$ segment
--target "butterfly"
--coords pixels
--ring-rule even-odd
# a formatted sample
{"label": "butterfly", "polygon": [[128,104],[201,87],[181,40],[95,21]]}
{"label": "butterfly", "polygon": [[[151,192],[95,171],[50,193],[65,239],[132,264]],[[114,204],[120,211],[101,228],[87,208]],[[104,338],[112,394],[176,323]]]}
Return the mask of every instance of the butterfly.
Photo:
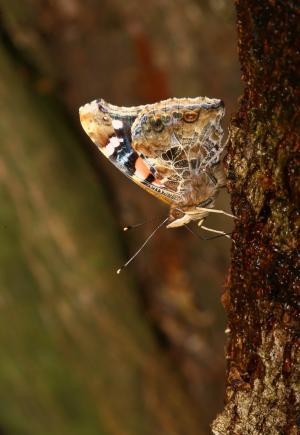
{"label": "butterfly", "polygon": [[120,107],[107,103],[102,98],[80,107],[80,120],[84,130],[99,149],[119,170],[145,190],[170,206],[169,217],[164,221],[169,229],[186,225],[192,221],[197,221],[200,227],[217,233],[226,234],[221,231],[213,230],[203,226],[204,219],[212,212],[220,213],[233,217],[229,214],[213,208],[216,196],[225,183],[221,162],[223,129],[220,124],[225,112],[223,100],[204,97],[194,98],[171,98],[157,103],[132,107]]}

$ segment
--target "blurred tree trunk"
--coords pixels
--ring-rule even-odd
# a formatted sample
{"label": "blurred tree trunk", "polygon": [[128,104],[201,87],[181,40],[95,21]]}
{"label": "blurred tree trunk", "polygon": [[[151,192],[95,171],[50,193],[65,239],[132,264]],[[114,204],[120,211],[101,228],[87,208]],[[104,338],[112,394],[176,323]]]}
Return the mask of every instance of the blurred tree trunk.
{"label": "blurred tree trunk", "polygon": [[202,432],[199,414],[185,393],[181,383],[157,345],[148,322],[136,301],[134,282],[125,273],[120,280],[114,270],[123,262],[117,232],[102,190],[63,112],[52,97],[43,93],[44,88],[35,82],[6,37],[0,41],[0,122],[1,144],[0,169],[0,338],[1,357],[0,366],[0,425],[2,434],[46,435],[105,434],[123,435],[184,434],[197,435]]}
{"label": "blurred tree trunk", "polygon": [[[109,196],[103,199],[98,191],[92,194],[94,206],[88,213],[91,218],[97,216],[97,237],[108,230],[113,212],[120,222],[142,221],[166,213],[156,201],[124,177],[104,159],[83,133],[78,118],[78,106],[97,97],[102,97],[113,103],[127,105],[147,103],[173,95],[193,95],[197,93],[225,98],[227,109],[240,92],[233,30],[234,8],[230,2],[199,2],[195,0],[186,0],[183,7],[181,1],[169,2],[154,1],[142,3],[138,0],[91,0],[84,2],[77,0],[0,0],[1,15],[10,43],[17,50],[16,57],[22,55],[24,80],[41,93],[53,96],[61,102],[74,122],[75,141],[63,140],[54,152],[59,161],[71,166],[79,147],[83,148],[96,166],[99,183]],[[224,318],[218,297],[220,285],[227,267],[228,244],[226,240],[201,245],[191,237],[187,239],[184,231],[162,231],[138,259],[129,271],[137,276],[140,287],[136,296],[145,298],[145,307],[155,326],[168,342],[168,351],[172,356],[170,363],[183,373],[184,380],[179,390],[186,390],[193,397],[198,419],[207,434],[212,419],[222,404],[224,368],[223,347]],[[129,250],[134,251],[150,233],[150,226],[126,238]],[[78,189],[73,198],[79,221],[85,208],[78,205],[82,191]],[[116,298],[115,280],[110,279],[106,283],[110,302]],[[99,216],[99,207],[112,214],[104,226]],[[28,126],[39,125],[46,115],[40,113],[38,122],[31,117]],[[36,69],[34,79],[28,77],[28,63]],[[92,246],[98,245],[91,231],[86,238]],[[40,140],[41,152],[46,148],[52,149],[45,140]],[[53,173],[56,183],[50,185],[61,185],[56,168]],[[9,102],[18,106],[19,98],[17,93]],[[120,262],[115,258],[110,265],[111,271]],[[95,341],[98,335],[89,331],[90,339]],[[184,403],[177,423],[186,412]],[[95,306],[95,311],[102,313],[102,305]],[[79,178],[84,185],[86,175],[81,174]],[[61,162],[61,176],[67,171]],[[111,317],[118,316],[117,310],[112,309]],[[91,191],[89,186],[81,188],[86,192]],[[131,307],[126,304],[124,315]],[[60,114],[61,123],[67,122]],[[183,433],[189,433],[188,424]],[[200,423],[195,431],[199,435]],[[11,109],[13,117],[17,111]],[[100,255],[98,246],[94,250]],[[106,235],[108,241],[112,232]],[[66,147],[68,152],[61,154]],[[97,276],[95,271],[90,277]]]}
{"label": "blurred tree trunk", "polygon": [[300,274],[299,263],[299,196],[300,192],[299,165],[299,88],[297,91],[296,64],[299,47],[299,12],[294,1],[241,0],[236,2],[239,53],[245,90],[238,112],[232,121],[228,154],[226,163],[234,213],[238,217],[232,250],[232,264],[223,300],[228,316],[228,329],[230,338],[227,350],[228,367],[225,409],[213,423],[213,434],[299,434],[300,413],[299,293]]}

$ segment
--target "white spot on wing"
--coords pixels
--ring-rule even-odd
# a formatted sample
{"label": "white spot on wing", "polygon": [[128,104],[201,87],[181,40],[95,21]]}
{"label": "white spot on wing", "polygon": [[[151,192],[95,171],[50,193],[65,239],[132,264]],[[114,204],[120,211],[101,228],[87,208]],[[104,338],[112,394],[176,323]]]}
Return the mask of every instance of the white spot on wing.
{"label": "white spot on wing", "polygon": [[108,157],[109,156],[111,156],[114,152],[115,148],[119,146],[120,144],[120,143],[119,139],[115,136],[113,136],[109,141],[106,147]]}
{"label": "white spot on wing", "polygon": [[123,122],[120,120],[112,120],[112,125],[115,130],[118,130],[123,128]]}

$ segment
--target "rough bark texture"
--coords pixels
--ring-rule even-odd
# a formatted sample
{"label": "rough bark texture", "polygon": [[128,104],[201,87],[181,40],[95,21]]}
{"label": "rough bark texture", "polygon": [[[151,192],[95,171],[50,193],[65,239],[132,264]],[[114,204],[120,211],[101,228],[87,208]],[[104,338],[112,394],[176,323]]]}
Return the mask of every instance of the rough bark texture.
{"label": "rough bark texture", "polygon": [[299,434],[300,420],[299,410],[300,394],[299,369],[300,362],[299,341],[299,243],[298,235],[299,223],[299,132],[299,95],[296,88],[296,63],[299,46],[299,35],[297,27],[299,12],[294,1],[278,1],[244,0],[236,2],[238,30],[239,53],[245,90],[238,112],[232,121],[228,155],[226,161],[233,210],[238,219],[234,236],[231,270],[223,300],[228,316],[228,329],[230,338],[227,350],[228,367],[225,409],[213,423],[213,434]]}

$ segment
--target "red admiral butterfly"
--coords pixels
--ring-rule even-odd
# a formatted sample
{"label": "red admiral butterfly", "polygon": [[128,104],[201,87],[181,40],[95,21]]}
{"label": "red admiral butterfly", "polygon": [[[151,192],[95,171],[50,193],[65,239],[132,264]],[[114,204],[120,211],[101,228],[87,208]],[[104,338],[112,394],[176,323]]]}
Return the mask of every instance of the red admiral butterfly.
{"label": "red admiral butterfly", "polygon": [[225,111],[223,102],[218,99],[210,99],[206,97],[195,98],[173,98],[153,104],[128,108],[115,106],[100,99],[80,107],[80,118],[83,128],[102,153],[123,173],[148,192],[170,205],[169,217],[160,226],[167,222],[167,228],[179,227],[198,220],[198,225],[205,229],[222,234],[223,232],[209,229],[203,226],[204,219],[212,212],[233,216],[219,210],[213,209],[216,195],[225,182],[221,165],[221,156],[224,146],[221,144],[223,133],[220,123]]}

